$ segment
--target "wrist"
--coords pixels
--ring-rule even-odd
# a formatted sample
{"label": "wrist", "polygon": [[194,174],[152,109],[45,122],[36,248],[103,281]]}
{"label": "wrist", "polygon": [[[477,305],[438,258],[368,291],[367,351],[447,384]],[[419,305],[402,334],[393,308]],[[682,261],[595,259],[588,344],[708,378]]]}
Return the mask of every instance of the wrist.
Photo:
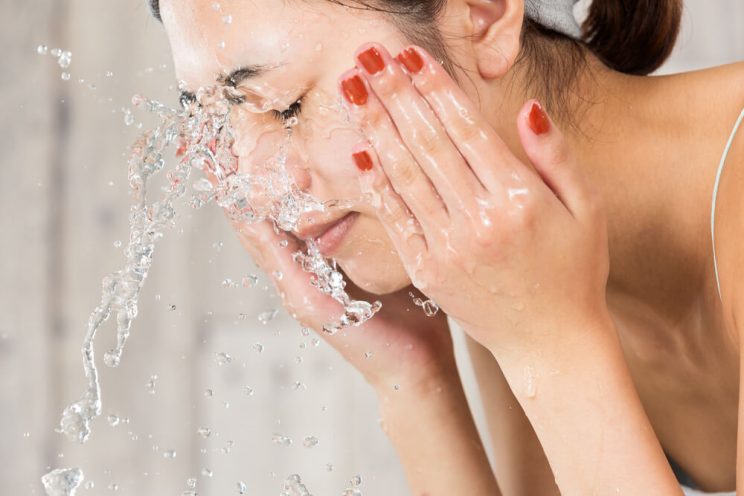
{"label": "wrist", "polygon": [[549,315],[536,316],[518,328],[505,332],[502,328],[499,333],[490,333],[493,339],[483,344],[503,368],[517,367],[521,369],[524,365],[539,366],[543,368],[550,368],[563,363],[575,361],[590,354],[608,350],[616,351],[619,347],[619,342],[614,325],[606,306],[579,313],[551,311]]}
{"label": "wrist", "polygon": [[456,366],[454,365],[450,368],[444,368],[430,371],[415,378],[409,377],[404,380],[397,381],[393,378],[373,384],[383,415],[420,408],[423,404],[430,405],[439,404],[444,405],[452,403],[453,398],[459,399],[464,397],[464,392]]}

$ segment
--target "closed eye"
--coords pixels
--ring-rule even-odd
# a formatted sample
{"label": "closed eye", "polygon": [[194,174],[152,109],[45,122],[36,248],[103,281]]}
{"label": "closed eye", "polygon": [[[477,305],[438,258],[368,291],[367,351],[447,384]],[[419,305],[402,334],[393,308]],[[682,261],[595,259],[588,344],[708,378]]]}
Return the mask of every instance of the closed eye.
{"label": "closed eye", "polygon": [[[289,120],[300,115],[302,108],[302,98],[300,98],[283,111],[275,110],[270,111],[274,116],[284,124],[287,124]],[[239,95],[232,91],[225,91],[224,95],[228,101],[233,104],[238,105],[244,104],[246,100],[243,95]]]}
{"label": "closed eye", "polygon": [[284,123],[286,124],[290,119],[297,116],[301,113],[302,107],[302,101],[303,100],[299,99],[291,105],[287,110],[281,111],[272,110],[272,113]]}

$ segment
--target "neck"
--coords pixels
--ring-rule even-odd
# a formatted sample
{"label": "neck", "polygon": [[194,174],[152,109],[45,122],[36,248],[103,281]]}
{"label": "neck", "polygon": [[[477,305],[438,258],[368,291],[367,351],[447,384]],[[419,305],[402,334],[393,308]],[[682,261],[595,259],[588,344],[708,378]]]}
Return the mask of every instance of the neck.
{"label": "neck", "polygon": [[[707,186],[693,160],[686,158],[683,127],[686,120],[672,112],[690,112],[685,106],[669,103],[668,78],[628,76],[608,69],[591,56],[587,67],[578,78],[565,114],[571,116],[571,122],[555,118],[580,166],[603,197],[608,219],[611,265],[608,294],[615,292],[673,313],[698,296],[705,277],[708,253],[708,212],[699,206],[709,203]],[[518,157],[528,163],[516,133],[515,116],[529,95],[518,95],[511,89],[509,94],[503,91],[494,121],[498,131]],[[504,88],[522,88],[518,81],[503,81]],[[561,113],[548,109],[554,117]]]}

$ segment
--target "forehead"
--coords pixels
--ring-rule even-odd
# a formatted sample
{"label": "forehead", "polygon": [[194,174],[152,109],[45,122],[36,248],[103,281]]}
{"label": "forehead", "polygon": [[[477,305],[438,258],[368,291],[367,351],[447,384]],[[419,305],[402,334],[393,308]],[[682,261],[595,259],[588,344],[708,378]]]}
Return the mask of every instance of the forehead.
{"label": "forehead", "polygon": [[240,66],[249,65],[275,66],[285,64],[292,55],[293,44],[313,42],[323,38],[333,25],[333,14],[339,15],[338,9],[331,10],[332,2],[272,0],[160,0],[162,19],[170,41],[178,79],[185,81],[192,87],[213,85],[217,75],[231,71]]}

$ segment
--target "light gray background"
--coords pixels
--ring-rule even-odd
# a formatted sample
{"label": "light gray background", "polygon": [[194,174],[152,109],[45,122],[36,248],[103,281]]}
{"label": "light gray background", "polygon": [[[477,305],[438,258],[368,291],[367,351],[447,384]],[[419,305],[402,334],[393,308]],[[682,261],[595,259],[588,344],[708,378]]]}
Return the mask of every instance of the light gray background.
{"label": "light gray background", "polygon": [[[375,397],[354,371],[323,343],[316,347],[283,312],[266,326],[256,321],[257,312],[280,307],[276,297],[262,285],[250,290],[224,288],[220,281],[257,272],[216,210],[182,211],[179,228],[159,244],[153,271],[142,295],[140,313],[120,369],[103,371],[104,417],[97,422],[91,442],[80,448],[53,432],[62,408],[83,392],[80,346],[88,315],[98,301],[101,276],[120,267],[123,257],[113,242],[127,239],[126,150],[137,130],[125,127],[120,110],[136,92],[173,102],[173,77],[166,40],[160,26],[150,19],[143,0],[94,1],[90,0],[2,0],[0,12],[0,132],[0,495],[43,494],[38,478],[51,467],[81,466],[96,486],[79,494],[115,494],[106,487],[115,482],[121,495],[177,495],[186,489],[186,478],[197,477],[200,495],[237,495],[236,481],[245,480],[251,495],[278,494],[287,475],[299,472],[315,495],[341,494],[352,475],[361,474],[365,495],[407,495],[404,479],[394,453],[378,425]],[[689,0],[680,43],[663,73],[706,67],[744,59],[744,4],[739,0]],[[34,54],[40,42],[73,51],[72,80],[64,83],[53,60]],[[463,361],[464,376],[481,426],[482,418],[467,361]],[[235,360],[228,366],[218,366],[213,355],[226,350]],[[271,442],[272,433],[287,435],[295,442],[289,448]],[[113,413],[131,421],[111,428],[104,416]],[[195,432],[200,425],[213,428],[212,438],[203,441]],[[313,435],[321,441],[315,448],[303,448],[302,438]],[[149,395],[144,384],[156,373],[156,394]],[[111,344],[111,326],[105,327],[100,343]],[[176,459],[163,458],[164,450],[176,449]],[[258,341],[266,348],[261,355],[251,348]],[[253,397],[242,394],[244,385],[255,389]],[[229,441],[235,442],[230,454],[221,453]],[[215,472],[211,478],[200,475],[203,467]]]}

